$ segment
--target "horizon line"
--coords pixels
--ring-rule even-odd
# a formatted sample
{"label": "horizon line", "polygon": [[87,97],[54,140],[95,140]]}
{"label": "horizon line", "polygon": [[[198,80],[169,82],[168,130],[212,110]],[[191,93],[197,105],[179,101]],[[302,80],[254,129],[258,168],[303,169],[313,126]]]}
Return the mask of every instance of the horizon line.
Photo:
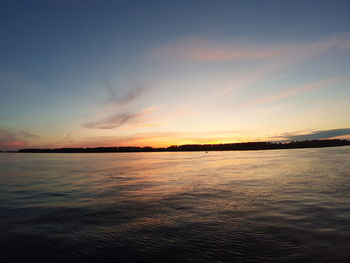
{"label": "horizon line", "polygon": [[316,140],[285,141],[257,141],[247,142],[229,143],[207,144],[191,144],[173,145],[165,147],[141,146],[107,146],[85,147],[72,147],[50,148],[26,148],[15,150],[0,150],[0,152],[46,152],[73,151],[82,151],[86,152],[96,150],[105,150],[125,152],[140,151],[146,152],[153,151],[202,151],[200,150],[207,151],[234,150],[257,149],[255,150],[264,149],[284,149],[293,147],[296,148],[301,148],[337,146],[341,146],[350,145],[350,140],[344,139],[320,139]]}

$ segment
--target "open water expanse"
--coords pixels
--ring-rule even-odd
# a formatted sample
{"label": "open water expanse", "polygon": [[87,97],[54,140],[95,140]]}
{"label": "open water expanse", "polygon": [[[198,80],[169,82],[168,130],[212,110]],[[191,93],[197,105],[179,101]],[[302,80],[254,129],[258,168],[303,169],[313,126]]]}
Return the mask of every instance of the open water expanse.
{"label": "open water expanse", "polygon": [[313,262],[350,262],[350,146],[329,148],[258,151],[139,153],[49,154],[0,153],[0,262]]}

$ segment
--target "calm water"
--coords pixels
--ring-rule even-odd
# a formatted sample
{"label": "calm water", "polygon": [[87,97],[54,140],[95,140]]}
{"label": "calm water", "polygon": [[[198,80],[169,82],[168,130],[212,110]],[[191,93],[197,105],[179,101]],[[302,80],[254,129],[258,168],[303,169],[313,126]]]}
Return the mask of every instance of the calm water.
{"label": "calm water", "polygon": [[334,147],[336,148],[237,152],[148,153],[48,154],[0,154],[0,262],[214,262],[350,262],[350,147]]}

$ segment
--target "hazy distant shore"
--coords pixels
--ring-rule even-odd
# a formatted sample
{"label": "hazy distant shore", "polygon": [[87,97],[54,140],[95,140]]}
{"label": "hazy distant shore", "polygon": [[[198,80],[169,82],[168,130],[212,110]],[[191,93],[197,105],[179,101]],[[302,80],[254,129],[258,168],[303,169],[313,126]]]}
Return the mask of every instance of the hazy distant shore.
{"label": "hazy distant shore", "polygon": [[194,151],[233,151],[256,150],[288,149],[305,148],[314,148],[329,147],[350,145],[350,140],[335,140],[317,140],[303,141],[281,142],[254,142],[238,143],[216,144],[197,144],[174,146],[160,148],[150,147],[134,147],[130,146],[124,147],[105,147],[83,148],[66,148],[44,149],[33,148],[31,149],[21,149],[14,152],[27,153],[96,153],[119,152],[171,152]]}

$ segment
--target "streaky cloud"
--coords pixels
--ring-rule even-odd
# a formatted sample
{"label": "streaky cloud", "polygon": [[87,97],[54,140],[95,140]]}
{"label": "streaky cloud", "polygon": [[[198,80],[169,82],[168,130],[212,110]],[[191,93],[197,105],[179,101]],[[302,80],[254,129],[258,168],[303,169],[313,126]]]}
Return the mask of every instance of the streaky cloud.
{"label": "streaky cloud", "polygon": [[130,83],[125,86],[120,87],[116,84],[111,81],[108,77],[102,74],[101,79],[104,87],[107,91],[108,95],[104,102],[104,103],[108,105],[119,106],[123,106],[131,103],[142,97],[145,93],[153,87],[153,84],[148,81],[143,80],[139,80],[135,82]]}
{"label": "streaky cloud", "polygon": [[276,44],[265,45],[259,44],[251,44],[233,41],[228,41],[224,44],[216,41],[205,39],[188,39],[177,41],[173,41],[173,43],[155,48],[149,52],[151,57],[158,59],[182,60],[198,62],[204,62],[215,61],[220,62],[240,60],[266,59],[270,58],[294,60],[307,58],[311,56],[316,56],[331,50],[345,50],[350,48],[350,32],[345,32],[329,36],[325,38],[304,43]]}
{"label": "streaky cloud", "polygon": [[165,58],[177,60],[185,60],[198,62],[215,61],[227,61],[249,59],[261,59],[274,57],[279,55],[281,51],[280,49],[276,49],[256,47],[245,47],[238,45],[234,45],[227,48],[227,45],[223,45],[215,43],[211,43],[205,40],[191,40],[189,41],[179,42],[175,42],[174,44],[157,48],[150,52],[151,57],[158,58]]}
{"label": "streaky cloud", "polygon": [[143,114],[139,113],[122,113],[124,114],[119,114],[113,115],[104,119],[95,121],[88,122],[82,125],[86,128],[99,129],[112,129],[120,127],[137,118],[141,116]]}
{"label": "streaky cloud", "polygon": [[289,89],[270,95],[251,101],[245,103],[239,106],[248,106],[269,103],[280,100],[295,96],[301,94],[312,91],[318,90],[324,88],[330,87],[336,85],[342,84],[347,82],[350,81],[350,78],[346,77],[334,77],[336,78],[332,78],[314,82],[308,83],[305,84],[295,88]]}
{"label": "streaky cloud", "polygon": [[36,138],[40,137],[29,132],[21,130],[16,129],[4,128],[0,128],[0,150],[13,150],[18,148],[25,147],[28,145],[28,139]]}
{"label": "streaky cloud", "polygon": [[120,113],[114,114],[108,117],[99,120],[87,122],[82,125],[83,127],[93,129],[114,129],[123,126],[132,122],[137,122],[139,118],[151,112],[157,108],[156,106],[152,106],[135,113],[134,112]]}
{"label": "streaky cloud", "polygon": [[290,132],[284,133],[278,136],[272,137],[273,139],[280,140],[296,141],[307,140],[312,140],[327,139],[336,137],[340,136],[349,135],[350,137],[350,128],[343,128],[341,129],[320,130],[318,130],[310,132]]}
{"label": "streaky cloud", "polygon": [[118,106],[125,105],[130,103],[136,100],[142,96],[149,87],[147,86],[137,86],[136,88],[121,96],[120,96],[117,91],[110,86],[107,86],[109,97],[106,99],[106,103]]}

